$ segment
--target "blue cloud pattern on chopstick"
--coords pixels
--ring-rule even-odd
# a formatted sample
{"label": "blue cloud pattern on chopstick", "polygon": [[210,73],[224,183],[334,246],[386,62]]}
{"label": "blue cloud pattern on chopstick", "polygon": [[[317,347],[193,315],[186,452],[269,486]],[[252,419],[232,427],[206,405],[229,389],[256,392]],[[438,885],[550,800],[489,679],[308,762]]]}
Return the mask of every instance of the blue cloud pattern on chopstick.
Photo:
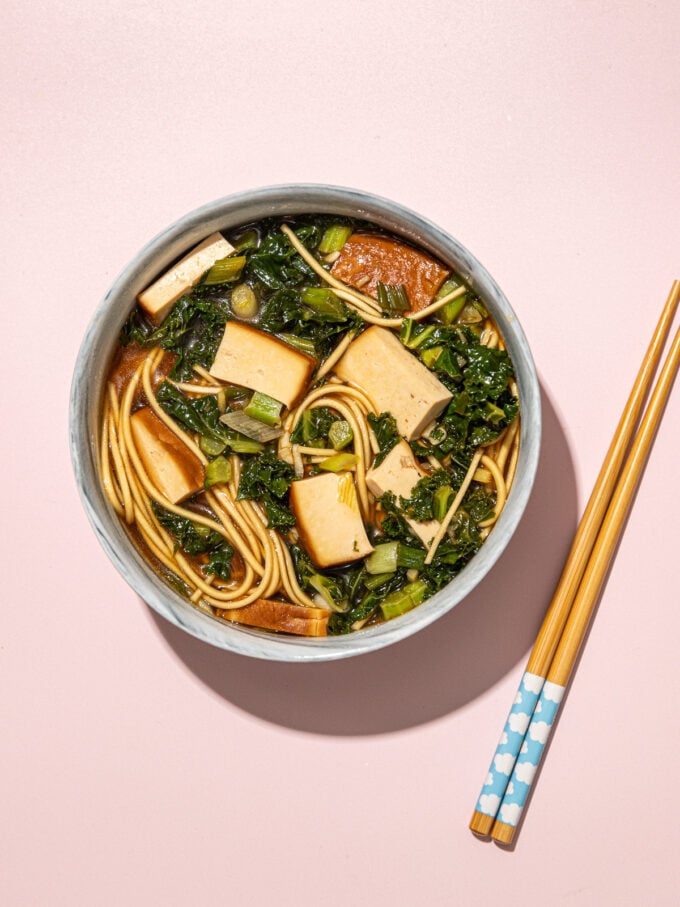
{"label": "blue cloud pattern on chopstick", "polygon": [[546,680],[523,742],[501,805],[497,816],[501,822],[514,827],[518,824],[529,794],[530,788],[551,732],[557,712],[566,688]]}
{"label": "blue cloud pattern on chopstick", "polygon": [[476,811],[495,818],[506,790],[508,779],[512,772],[519,755],[533,713],[545,681],[544,677],[525,671],[493,758],[484,785],[477,801]]}

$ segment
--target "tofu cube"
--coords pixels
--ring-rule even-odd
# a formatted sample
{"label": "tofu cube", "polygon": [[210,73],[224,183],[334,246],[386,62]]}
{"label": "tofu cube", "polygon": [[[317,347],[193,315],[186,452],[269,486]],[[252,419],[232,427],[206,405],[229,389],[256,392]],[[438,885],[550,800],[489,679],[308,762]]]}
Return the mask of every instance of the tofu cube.
{"label": "tofu cube", "polygon": [[234,247],[219,233],[214,233],[202,242],[145,290],[138,294],[137,301],[154,323],[158,324],[163,321],[171,308],[178,299],[199,281],[202,276],[217,261],[234,253]]}
{"label": "tofu cube", "polygon": [[[387,455],[380,465],[369,470],[366,475],[366,484],[374,496],[378,497],[389,491],[395,494],[398,502],[400,497],[406,498],[410,496],[415,485],[425,475],[420,470],[413,454],[408,444],[404,441],[400,441]],[[423,543],[427,547],[439,528],[439,524],[436,520],[424,521],[419,521],[407,518],[407,522],[412,531]]]}
{"label": "tofu cube", "polygon": [[175,504],[196,493],[204,487],[204,469],[199,459],[184,444],[156,415],[150,407],[144,407],[131,415],[131,428],[135,447],[153,485],[170,501]]}
{"label": "tofu cube", "polygon": [[226,325],[223,337],[209,373],[222,381],[239,385],[266,394],[290,408],[304,394],[317,362],[311,357],[291,347],[269,334],[248,325],[229,320]]}
{"label": "tofu cube", "polygon": [[360,559],[371,553],[373,549],[368,539],[360,513],[356,491],[351,473],[329,473],[293,482],[290,491],[290,504],[296,519],[298,532],[305,547],[314,563],[321,568],[343,565]]}
{"label": "tofu cube", "polygon": [[387,329],[373,325],[352,342],[344,355],[335,366],[335,373],[342,379],[363,388],[381,412],[390,412],[396,420],[400,434],[410,440],[419,437],[430,422],[439,416],[452,398],[451,393],[424,365],[403,346],[397,336]]}

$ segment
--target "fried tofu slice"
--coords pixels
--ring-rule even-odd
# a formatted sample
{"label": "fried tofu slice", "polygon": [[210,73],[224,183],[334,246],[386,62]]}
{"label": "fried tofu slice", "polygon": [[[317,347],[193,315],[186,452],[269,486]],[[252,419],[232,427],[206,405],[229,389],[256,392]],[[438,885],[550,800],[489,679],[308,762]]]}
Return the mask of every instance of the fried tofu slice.
{"label": "fried tofu slice", "polygon": [[239,609],[217,609],[216,612],[219,617],[242,624],[297,635],[312,637],[326,636],[330,612],[321,608],[309,608],[277,600],[258,599],[254,602]]}
{"label": "fried tofu slice", "polygon": [[219,260],[229,256],[236,250],[220,233],[214,233],[203,241],[146,289],[137,295],[137,301],[154,323],[158,324],[162,322],[175,302],[192,287],[197,284],[203,274],[207,271]]}
{"label": "fried tofu slice", "polygon": [[269,334],[251,326],[232,321],[226,323],[223,337],[209,373],[222,381],[239,385],[266,394],[290,408],[304,394],[317,362],[311,357],[291,347]]}
{"label": "fried tofu slice", "polygon": [[347,284],[369,295],[376,297],[378,282],[395,285],[403,284],[407,292],[412,312],[417,312],[431,303],[450,271],[429,255],[406,244],[378,235],[355,233],[347,240],[331,270],[332,275]]}
{"label": "fried tofu slice", "polygon": [[352,474],[345,472],[336,474],[328,473],[293,482],[290,489],[290,505],[296,519],[297,528],[304,546],[316,565],[323,568],[347,564],[365,557],[373,551],[362,520]]}
{"label": "fried tofu slice", "polygon": [[439,416],[452,398],[452,394],[419,360],[408,351],[390,330],[373,325],[355,339],[335,367],[334,371],[342,379],[357,385],[365,390],[381,412],[389,412],[394,416],[400,434],[409,440],[419,437],[426,426]]}
{"label": "fried tofu slice", "polygon": [[[400,497],[409,498],[416,483],[425,475],[419,468],[416,460],[408,444],[402,440],[388,453],[380,465],[369,470],[366,475],[366,483],[369,489],[376,498],[387,492],[392,492],[396,497],[398,502]],[[437,520],[421,521],[406,518],[406,523],[427,548],[439,527]]]}
{"label": "fried tofu slice", "polygon": [[153,485],[169,500],[175,504],[198,492],[204,485],[204,469],[199,459],[183,443],[156,415],[150,407],[144,407],[131,415],[131,429],[136,450]]}

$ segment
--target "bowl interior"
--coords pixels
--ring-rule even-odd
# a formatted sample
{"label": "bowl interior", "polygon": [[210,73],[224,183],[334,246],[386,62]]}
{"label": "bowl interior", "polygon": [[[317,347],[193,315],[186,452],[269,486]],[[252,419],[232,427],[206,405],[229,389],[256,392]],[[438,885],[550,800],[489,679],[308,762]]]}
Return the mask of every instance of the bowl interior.
{"label": "bowl interior", "polygon": [[[374,650],[406,637],[431,623],[458,603],[479,583],[506,547],[527,504],[537,467],[541,428],[540,393],[532,356],[522,329],[505,296],[483,266],[459,242],[426,219],[394,202],[360,191],[338,187],[303,184],[273,187],[240,193],[203,206],[179,220],[144,247],[118,277],[96,311],[83,340],[75,368],[71,393],[70,442],[75,474],[86,512],[105,551],[128,583],[156,612],[191,634],[216,646],[254,657],[288,661],[316,661],[340,658]],[[195,244],[214,231],[230,229],[264,217],[323,212],[366,219],[426,249],[457,271],[478,292],[501,330],[516,371],[522,417],[519,458],[515,479],[504,511],[478,554],[446,587],[417,608],[398,619],[345,636],[311,639],[279,636],[266,631],[228,624],[198,610],[163,583],[146,563],[128,537],[101,490],[97,465],[97,422],[109,363],[121,328],[139,291]]]}

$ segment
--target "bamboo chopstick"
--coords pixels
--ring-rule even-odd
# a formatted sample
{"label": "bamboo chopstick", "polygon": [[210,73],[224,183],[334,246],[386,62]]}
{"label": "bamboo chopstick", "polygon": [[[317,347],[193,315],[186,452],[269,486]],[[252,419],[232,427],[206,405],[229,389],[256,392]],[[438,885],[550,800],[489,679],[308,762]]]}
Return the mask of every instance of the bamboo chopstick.
{"label": "bamboo chopstick", "polygon": [[680,364],[680,328],[676,334],[616,487],[557,648],[512,775],[492,831],[493,839],[506,845],[512,842],[536,772],[552,730],[557,713],[597,603],[601,589],[629,511]]}
{"label": "bamboo chopstick", "polygon": [[575,536],[559,582],[540,629],[477,802],[469,827],[475,834],[488,835],[491,831],[538,699],[607,508],[646,395],[657,366],[680,299],[680,281],[676,280],[673,284],[626,404]]}

